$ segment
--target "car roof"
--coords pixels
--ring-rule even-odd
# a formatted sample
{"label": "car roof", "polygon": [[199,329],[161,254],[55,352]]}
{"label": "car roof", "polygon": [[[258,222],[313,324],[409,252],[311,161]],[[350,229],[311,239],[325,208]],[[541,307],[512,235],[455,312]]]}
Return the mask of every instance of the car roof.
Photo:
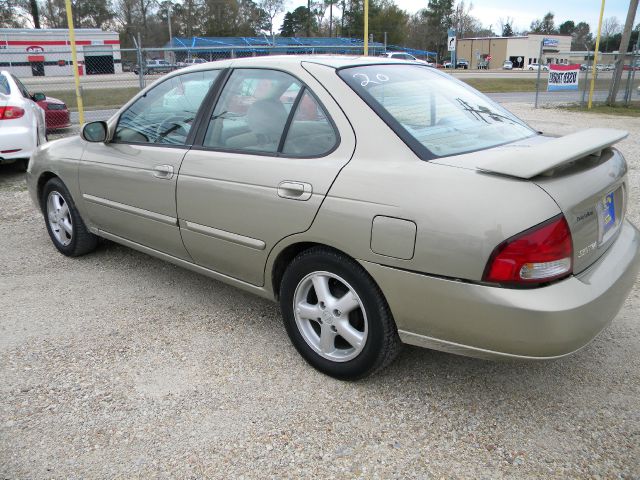
{"label": "car roof", "polygon": [[[377,64],[394,64],[405,65],[412,62],[405,60],[397,60],[386,57],[360,56],[328,55],[274,55],[268,56],[250,57],[215,61],[215,65],[224,68],[260,67],[265,68],[294,68],[304,62],[313,63],[322,65],[337,69],[350,66],[355,66]],[[208,62],[203,64],[193,65],[180,70],[180,73],[200,71],[210,69],[213,62]]]}

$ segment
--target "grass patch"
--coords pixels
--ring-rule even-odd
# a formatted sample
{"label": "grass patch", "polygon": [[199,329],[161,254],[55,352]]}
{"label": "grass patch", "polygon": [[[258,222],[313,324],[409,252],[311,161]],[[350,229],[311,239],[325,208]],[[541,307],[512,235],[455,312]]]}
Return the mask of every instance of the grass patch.
{"label": "grass patch", "polygon": [[[124,88],[83,89],[83,102],[85,111],[92,110],[119,108],[141,90],[137,87],[128,87]],[[58,91],[47,91],[47,95],[64,101],[70,110],[77,110],[77,106],[75,90],[62,90]]]}
{"label": "grass patch", "polygon": [[[470,79],[459,78],[464,82],[484,93],[500,93],[523,92],[535,92],[536,88],[536,79],[532,78],[468,78]],[[596,79],[595,86],[595,90],[608,90],[612,79]],[[547,72],[540,77],[540,91],[545,93],[547,86]],[[582,91],[584,84],[584,79],[579,81],[579,90]],[[640,83],[640,79],[634,81],[634,90]],[[621,86],[624,88],[625,82]],[[626,78],[622,80],[626,82]]]}
{"label": "grass patch", "polygon": [[560,108],[570,111],[612,115],[636,117],[640,117],[640,101],[632,101],[629,106],[623,105],[618,105],[614,107],[602,104],[592,105],[592,107],[589,111],[586,106],[574,105],[561,106]]}

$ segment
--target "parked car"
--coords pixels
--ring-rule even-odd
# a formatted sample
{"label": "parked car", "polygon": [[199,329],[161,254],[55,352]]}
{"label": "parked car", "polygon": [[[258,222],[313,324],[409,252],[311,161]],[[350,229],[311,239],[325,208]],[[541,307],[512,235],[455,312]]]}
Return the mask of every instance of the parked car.
{"label": "parked car", "polygon": [[541,67],[543,71],[548,71],[549,69],[548,65],[541,65],[537,63],[532,63],[526,66],[527,70],[539,70]]}
{"label": "parked car", "polygon": [[[144,65],[142,73],[145,74],[162,74],[170,72],[178,68],[176,65],[170,63],[165,60],[159,59],[154,60],[148,60]],[[134,65],[133,70],[134,74],[139,74],[140,70],[139,65]]]}
{"label": "parked car", "polygon": [[103,237],[279,302],[287,333],[302,357],[322,372],[343,379],[360,378],[389,364],[403,342],[472,356],[551,360],[579,350],[607,326],[622,306],[640,270],[640,233],[625,217],[629,196],[626,160],[613,146],[628,133],[599,127],[561,137],[544,136],[490,99],[438,70],[388,58],[325,56],[269,56],[222,61],[184,68],[145,88],[108,120],[84,124],[81,135],[57,140],[34,153],[26,179],[32,199],[41,210],[52,243],[64,256],[89,254]]}
{"label": "parked car", "polygon": [[513,62],[509,61],[510,60],[505,60],[503,64],[502,69],[508,70],[512,70],[513,68]]}
{"label": "parked car", "polygon": [[200,58],[192,58],[181,62],[177,62],[177,66],[182,68],[188,66],[202,64],[208,62],[204,59]]}
{"label": "parked car", "polygon": [[444,61],[442,65],[444,69],[445,68],[452,68],[452,62],[448,60],[446,61]]}
{"label": "parked car", "polygon": [[66,128],[71,126],[70,117],[70,113],[65,103],[58,99],[46,96],[42,99],[41,97],[37,100],[37,104],[45,111],[46,128],[47,132]]}
{"label": "parked car", "polygon": [[461,58],[456,60],[456,68],[468,69],[469,67],[469,62],[465,59]]}
{"label": "parked car", "polygon": [[381,53],[380,57],[396,59],[397,60],[405,60],[412,61],[428,65],[429,66],[435,66],[435,63],[418,59],[416,57],[405,52],[386,52],[382,54]]}
{"label": "parked car", "polygon": [[38,145],[46,142],[46,132],[45,111],[35,102],[45,98],[45,94],[39,93],[31,94],[19,79],[7,71],[0,71],[0,164],[19,162],[25,169],[31,155]]}

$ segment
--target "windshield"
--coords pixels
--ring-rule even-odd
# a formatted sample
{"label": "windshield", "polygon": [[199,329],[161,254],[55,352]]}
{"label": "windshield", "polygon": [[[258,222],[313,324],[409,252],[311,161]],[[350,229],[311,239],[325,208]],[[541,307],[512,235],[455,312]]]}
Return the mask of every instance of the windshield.
{"label": "windshield", "polygon": [[341,69],[338,73],[343,80],[365,100],[392,129],[423,159],[459,154],[492,147],[526,138],[537,133],[516,117],[480,93],[442,73],[421,65],[374,65]]}

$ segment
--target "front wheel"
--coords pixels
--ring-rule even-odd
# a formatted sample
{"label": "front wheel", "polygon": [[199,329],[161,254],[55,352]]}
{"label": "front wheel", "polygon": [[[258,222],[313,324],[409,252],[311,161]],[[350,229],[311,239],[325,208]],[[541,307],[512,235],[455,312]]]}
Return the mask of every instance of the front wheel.
{"label": "front wheel", "polygon": [[285,326],[293,344],[306,361],[321,372],[340,379],[353,380],[367,376],[387,366],[395,357],[401,345],[394,320],[382,292],[362,266],[348,257],[328,248],[316,247],[303,252],[294,259],[285,272],[280,289],[280,300]]}
{"label": "front wheel", "polygon": [[55,247],[64,255],[73,257],[83,255],[92,251],[96,248],[98,240],[96,236],[87,230],[68,190],[62,181],[57,178],[53,178],[45,184],[42,192],[41,203],[44,209],[45,221],[48,233]]}

